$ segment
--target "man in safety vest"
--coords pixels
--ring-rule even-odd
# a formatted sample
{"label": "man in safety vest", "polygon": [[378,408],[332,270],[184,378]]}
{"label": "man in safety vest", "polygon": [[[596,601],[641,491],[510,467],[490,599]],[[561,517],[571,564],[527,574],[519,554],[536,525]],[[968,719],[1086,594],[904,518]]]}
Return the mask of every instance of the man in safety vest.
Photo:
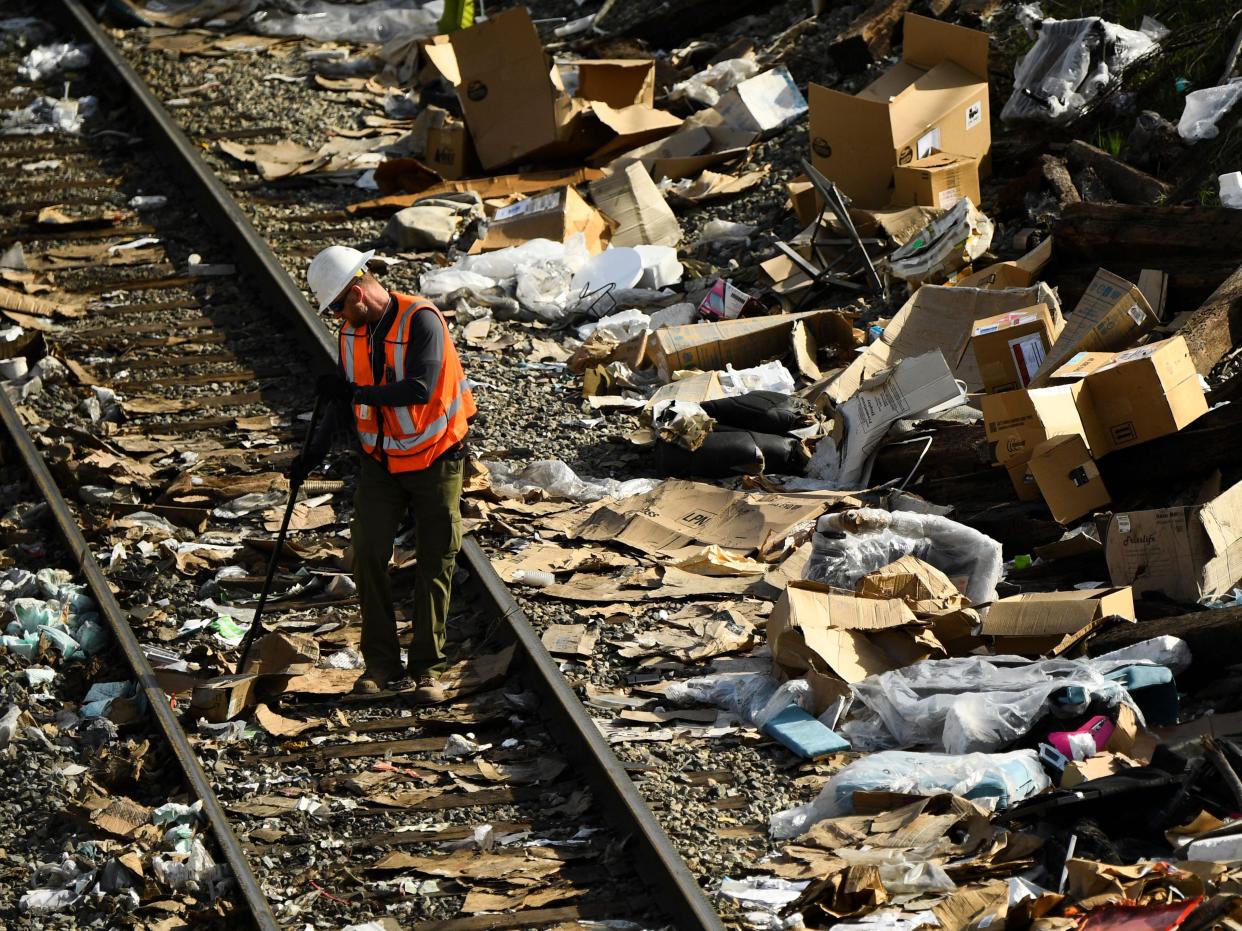
{"label": "man in safety vest", "polygon": [[352,522],[353,571],[362,612],[361,648],[366,667],[354,691],[374,694],[402,675],[396,617],[388,570],[397,529],[407,509],[413,507],[417,524],[412,641],[405,670],[416,680],[416,698],[441,699],[434,680],[445,669],[444,640],[455,560],[461,542],[460,499],[465,454],[463,442],[476,407],[445,319],[432,304],[421,298],[388,291],[365,267],[374,253],[333,245],[313,257],[306,274],[321,310],[343,319],[338,339],[339,372],[320,379],[319,392],[336,407],[290,469],[302,478],[321,463],[331,445],[334,421],[351,420],[362,454]]}

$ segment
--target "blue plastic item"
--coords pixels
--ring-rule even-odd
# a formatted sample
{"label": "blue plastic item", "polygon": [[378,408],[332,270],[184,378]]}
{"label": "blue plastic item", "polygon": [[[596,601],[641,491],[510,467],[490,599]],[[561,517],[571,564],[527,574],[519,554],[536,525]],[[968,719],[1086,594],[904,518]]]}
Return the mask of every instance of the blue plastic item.
{"label": "blue plastic item", "polygon": [[763,732],[803,758],[813,759],[849,748],[849,743],[806,711],[795,705],[791,705],[770,719],[762,728]]}

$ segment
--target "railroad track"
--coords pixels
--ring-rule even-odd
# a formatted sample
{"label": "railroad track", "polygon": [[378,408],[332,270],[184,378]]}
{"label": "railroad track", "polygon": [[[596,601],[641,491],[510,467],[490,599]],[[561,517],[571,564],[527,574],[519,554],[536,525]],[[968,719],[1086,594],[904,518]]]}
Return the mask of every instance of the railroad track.
{"label": "railroad track", "polygon": [[[63,2],[62,23],[94,47],[92,66],[72,73],[65,94],[98,93],[103,114],[82,135],[0,136],[0,171],[19,194],[0,217],[3,246],[21,243],[33,275],[8,275],[5,310],[24,327],[24,351],[37,356],[39,340],[57,357],[0,402],[0,415],[146,697],[257,927],[274,928],[317,920],[343,925],[390,916],[406,928],[523,928],[609,919],[644,927],[717,928],[719,919],[475,542],[464,546],[450,631],[468,657],[450,702],[432,709],[411,706],[399,692],[362,702],[316,686],[315,679],[347,680],[349,672],[298,675],[286,665],[260,688],[269,718],[253,738],[171,707],[166,694],[170,653],[196,664],[200,675],[229,673],[236,657],[211,639],[196,646],[180,631],[204,611],[202,586],[242,618],[271,534],[220,516],[220,507],[247,493],[271,507],[288,491],[279,473],[297,448],[309,377],[331,363],[332,340],[287,271],[322,244],[330,207],[298,214],[304,236],[278,259],[197,151],[79,3]],[[290,596],[275,603],[268,622],[284,644],[351,656],[349,587],[332,548],[311,561],[311,578],[294,575],[300,560],[289,560],[277,581]],[[14,82],[15,55],[6,53],[4,107],[19,107],[64,81]],[[39,163],[54,163],[55,183],[27,182]],[[12,297],[52,274],[56,290]],[[211,579],[215,568],[239,562],[252,570]],[[309,487],[319,497],[340,491],[340,481]],[[279,196],[257,188],[247,209]]]}

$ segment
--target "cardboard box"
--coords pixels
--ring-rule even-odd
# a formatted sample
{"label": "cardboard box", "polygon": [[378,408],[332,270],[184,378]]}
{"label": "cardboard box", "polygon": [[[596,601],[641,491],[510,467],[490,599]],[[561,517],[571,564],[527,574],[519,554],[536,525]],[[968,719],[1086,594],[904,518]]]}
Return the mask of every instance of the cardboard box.
{"label": "cardboard box", "polygon": [[720,97],[713,110],[721,116],[725,125],[735,130],[752,134],[752,139],[778,129],[806,112],[807,104],[788,70],[783,66],[778,66],[741,82]]}
{"label": "cardboard box", "polygon": [[1105,537],[1105,555],[1112,582],[1116,585],[1130,584],[1136,593],[1155,591],[1175,600],[1192,602],[1225,594],[1242,578],[1242,483],[1238,483],[1202,505],[1115,513],[1109,524]]}
{"label": "cardboard box", "polygon": [[578,83],[575,96],[583,99],[602,102],[619,109],[638,104],[653,108],[656,77],[656,62],[651,59],[600,59],[573,62],[578,72]]}
{"label": "cardboard box", "polygon": [[815,223],[820,214],[821,208],[819,197],[812,183],[803,175],[785,184],[789,195],[789,204],[800,222],[804,227]]}
{"label": "cardboard box", "polygon": [[955,280],[954,284],[959,287],[998,289],[1017,288],[1026,288],[1032,286],[1051,259],[1053,239],[1049,237],[1018,259],[994,264]]}
{"label": "cardboard box", "polygon": [[1027,468],[1055,520],[1065,524],[1107,505],[1111,498],[1083,437],[1076,435],[1057,436],[1043,442],[1035,448]]}
{"label": "cardboard box", "polygon": [[831,673],[846,683],[858,682],[867,677],[906,666],[932,656],[944,656],[943,649],[926,629],[918,625],[914,614],[901,600],[860,598],[817,583],[804,581],[791,581],[774,606],[767,622],[767,635],[774,663],[787,675],[810,669]]}
{"label": "cardboard box", "polygon": [[682,233],[676,217],[642,163],[634,162],[614,171],[610,176],[590,183],[590,192],[595,203],[615,224],[611,241],[615,246],[662,245],[675,247],[680,241]]}
{"label": "cardboard box", "polygon": [[1025,459],[1019,462],[1006,465],[1006,471],[1019,501],[1035,501],[1040,500],[1041,496],[1034,477],[1029,467],[1030,463],[1029,459]]}
{"label": "cardboard box", "polygon": [[977,321],[972,332],[971,345],[985,390],[991,392],[1015,390],[1027,386],[1059,333],[1047,305],[1037,304],[1032,307],[1009,312]]}
{"label": "cardboard box", "polygon": [[1118,616],[1135,620],[1133,595],[1129,586],[1116,588],[1028,593],[1000,599],[992,604],[982,622],[981,634],[993,638],[997,654],[1036,656],[1059,652],[1066,642],[1080,639],[1084,633],[1098,627],[1105,617]]}
{"label": "cardboard box", "polygon": [[882,207],[891,200],[894,169],[931,155],[935,149],[980,159],[988,153],[991,141],[987,68],[988,36],[984,33],[907,13],[904,19],[903,59],[854,96],[814,84],[810,84],[810,144],[815,167],[834,182],[860,207]]}
{"label": "cardboard box", "polygon": [[458,120],[446,120],[442,126],[428,128],[424,162],[443,178],[450,180],[460,180],[478,172],[477,161],[470,135],[464,123]]}
{"label": "cardboard box", "polygon": [[948,210],[964,197],[969,198],[976,206],[981,203],[979,180],[979,158],[942,152],[937,152],[924,158],[914,160],[910,164],[897,166],[894,170],[894,187],[892,203],[899,206],[924,206]]}
{"label": "cardboard box", "polygon": [[802,319],[819,346],[836,345],[849,350],[853,345],[853,328],[848,316],[837,311],[813,311],[796,314],[785,314],[661,328],[651,335],[654,343],[652,354],[662,380],[669,381],[674,371],[687,369],[724,370],[728,362],[739,368],[755,365],[783,355],[788,351],[794,323]]}
{"label": "cardboard box", "polygon": [[456,90],[482,167],[489,171],[533,156],[569,139],[578,111],[552,81],[549,63],[530,15],[523,6],[499,13],[466,29],[434,37],[423,47],[428,60]]}
{"label": "cardboard box", "polygon": [[[1176,337],[1119,353],[1109,362],[1087,376],[1085,382],[1089,402],[1109,444],[1109,449],[1121,449],[1177,432],[1207,412],[1208,404],[1184,337]],[[1105,452],[1092,447],[1098,456]]]}
{"label": "cardboard box", "polygon": [[1038,389],[1029,389],[986,395],[981,400],[986,436],[989,442],[994,444],[997,461],[1007,466],[1028,462],[1037,446],[1053,437],[1075,435],[1084,438],[1089,451],[1096,448],[1093,442],[1101,442],[1102,432],[1091,416],[1091,409],[1080,403],[1083,384],[1069,384]]}
{"label": "cardboard box", "polygon": [[1046,384],[1049,376],[1080,351],[1117,351],[1129,348],[1144,334],[1154,328],[1158,322],[1137,286],[1101,268],[1097,272],[1067,321],[1064,329],[1049,353],[1032,383],[1036,387]]}
{"label": "cardboard box", "polygon": [[903,358],[939,349],[957,379],[963,380],[971,392],[982,391],[983,383],[969,342],[976,322],[1002,313],[1019,310],[1041,303],[1050,308],[1055,328],[1063,325],[1055,293],[1045,285],[1039,284],[1031,288],[1003,290],[927,285],[918,288],[888,323],[880,337],[868,346],[834,381],[829,389],[830,398],[838,404],[851,396],[862,381],[890,367]]}
{"label": "cardboard box", "polygon": [[609,229],[606,219],[592,207],[571,187],[563,187],[524,199],[497,210],[489,223],[486,237],[471,251],[488,251],[520,244],[536,238],[543,238],[563,243],[569,236],[580,232],[584,234],[588,251],[593,254],[602,251]]}

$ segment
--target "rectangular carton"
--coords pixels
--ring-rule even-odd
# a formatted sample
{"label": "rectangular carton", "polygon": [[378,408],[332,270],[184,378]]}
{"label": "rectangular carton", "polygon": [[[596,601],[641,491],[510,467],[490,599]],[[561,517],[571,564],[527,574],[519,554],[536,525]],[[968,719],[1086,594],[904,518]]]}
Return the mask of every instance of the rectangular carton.
{"label": "rectangular carton", "polygon": [[1027,466],[1041,495],[1056,521],[1068,523],[1108,504],[1112,500],[1082,435],[1054,436],[1035,447]]}
{"label": "rectangular carton", "polygon": [[661,328],[652,334],[654,360],[661,378],[667,382],[674,371],[684,369],[723,370],[730,361],[738,368],[756,365],[788,352],[794,322],[803,321],[819,346],[834,345],[853,348],[853,329],[848,317],[836,311],[814,311],[797,314],[785,314]]}
{"label": "rectangular carton", "polygon": [[1242,483],[1238,483],[1206,503],[1201,505],[1115,513],[1110,522],[1105,537],[1105,555],[1113,585],[1130,584],[1136,593],[1155,591],[1176,600],[1192,602],[1225,594],[1242,578]]}
{"label": "rectangular carton", "polygon": [[1013,390],[1027,386],[1057,336],[1057,330],[1047,305],[1038,304],[1031,307],[986,318],[975,323],[970,341],[985,391],[992,392]]}
{"label": "rectangular carton", "polygon": [[949,210],[963,197],[969,198],[977,207],[980,203],[979,158],[943,152],[937,152],[922,159],[917,159],[906,165],[899,165],[894,170],[894,188],[892,203],[899,206],[912,206],[917,205]]}
{"label": "rectangular carton", "polygon": [[1005,466],[1028,462],[1038,445],[1056,436],[1077,435],[1083,437],[1089,450],[1095,450],[1094,442],[1101,442],[1102,432],[1092,418],[1090,409],[1080,401],[1084,389],[1080,383],[1036,389],[1028,389],[985,395],[981,400],[986,436],[989,442],[996,444],[996,459]]}
{"label": "rectangular carton", "polygon": [[1130,347],[1144,334],[1159,323],[1137,286],[1101,268],[1096,274],[1071,314],[1067,315],[1065,327],[1032,382],[1037,387],[1046,384],[1050,375],[1076,354],[1083,351],[1119,351]]}
{"label": "rectangular carton", "polygon": [[454,119],[448,119],[441,126],[428,128],[424,162],[438,173],[443,179],[458,180],[475,173],[477,161],[470,135],[464,123]]}
{"label": "rectangular carton", "polygon": [[486,237],[478,246],[479,251],[488,251],[520,244],[536,238],[543,238],[563,243],[569,236],[580,232],[584,234],[588,251],[593,254],[601,251],[609,229],[606,219],[582,198],[573,187],[563,187],[535,195],[498,209],[490,221]]}
{"label": "rectangular carton", "polygon": [[894,169],[908,165],[939,150],[981,159],[991,148],[987,61],[988,37],[985,33],[907,13],[904,19],[903,59],[854,96],[811,83],[809,90],[811,149],[815,166],[861,207],[882,207],[891,201]]}
{"label": "rectangular carton", "polygon": [[1067,637],[1076,639],[1109,616],[1119,616],[1133,620],[1135,616],[1132,590],[1125,586],[1116,588],[1028,593],[1001,599],[993,603],[982,623],[981,634],[993,638],[997,654],[1037,656],[1056,651]]}
{"label": "rectangular carton", "polygon": [[[1176,432],[1207,412],[1208,404],[1184,337],[1176,336],[1166,340],[1118,353],[1112,360],[1087,376],[1085,382],[1089,402],[1109,444],[1109,449],[1121,449]],[[1098,456],[1105,451],[1093,449]]]}

